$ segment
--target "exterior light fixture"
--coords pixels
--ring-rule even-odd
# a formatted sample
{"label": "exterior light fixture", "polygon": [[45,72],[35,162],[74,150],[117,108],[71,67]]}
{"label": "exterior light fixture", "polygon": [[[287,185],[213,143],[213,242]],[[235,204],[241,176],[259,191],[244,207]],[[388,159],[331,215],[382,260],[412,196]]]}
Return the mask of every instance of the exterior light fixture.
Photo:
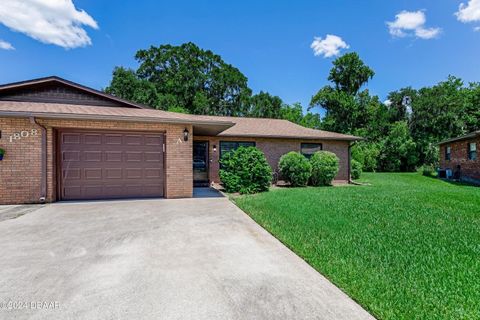
{"label": "exterior light fixture", "polygon": [[217,150],[217,146],[215,145],[213,145],[213,152],[216,152]]}
{"label": "exterior light fixture", "polygon": [[189,132],[187,128],[185,128],[183,132],[184,140],[184,141],[188,141],[189,136]]}

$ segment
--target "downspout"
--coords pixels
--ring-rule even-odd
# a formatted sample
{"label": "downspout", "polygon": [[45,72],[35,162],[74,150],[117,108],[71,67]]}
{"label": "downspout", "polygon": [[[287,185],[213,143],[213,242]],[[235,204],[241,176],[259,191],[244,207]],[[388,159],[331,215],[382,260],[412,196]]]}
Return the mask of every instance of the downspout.
{"label": "downspout", "polygon": [[350,184],[352,183],[351,174],[351,148],[352,146],[355,142],[351,143],[349,143],[348,150],[348,182]]}
{"label": "downspout", "polygon": [[33,115],[29,117],[31,123],[39,127],[40,127],[42,133],[41,142],[41,188],[39,202],[44,203],[46,202],[47,190],[47,129],[36,121],[36,119]]}

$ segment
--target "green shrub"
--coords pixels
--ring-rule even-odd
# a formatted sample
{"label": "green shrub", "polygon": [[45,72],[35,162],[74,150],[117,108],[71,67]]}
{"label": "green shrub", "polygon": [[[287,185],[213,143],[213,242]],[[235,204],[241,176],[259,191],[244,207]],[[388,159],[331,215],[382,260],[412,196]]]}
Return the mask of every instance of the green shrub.
{"label": "green shrub", "polygon": [[250,194],[269,190],[272,178],[272,170],[267,161],[264,154],[261,151],[254,147],[241,147],[236,150],[225,154],[220,161],[221,167],[220,174],[220,178],[227,192],[239,192],[243,194]]}
{"label": "green shrub", "polygon": [[312,168],[312,172],[310,180],[311,184],[315,186],[330,185],[337,174],[339,170],[339,159],[334,153],[326,151],[319,151],[314,153],[310,160]]}
{"label": "green shrub", "polygon": [[380,154],[380,147],[377,143],[365,141],[360,141],[355,144],[351,149],[351,153],[352,159],[354,159],[362,164],[362,170],[366,172],[374,172],[377,168],[377,160]]}
{"label": "green shrub", "polygon": [[436,176],[436,172],[435,168],[431,165],[424,165],[422,168],[422,172],[423,176],[431,177],[435,177]]}
{"label": "green shrub", "polygon": [[355,180],[359,179],[362,173],[362,164],[354,159],[351,159],[351,177],[354,181]]}
{"label": "green shrub", "polygon": [[307,158],[302,155],[298,152],[293,151],[283,155],[280,159],[279,164],[279,168],[281,176],[294,187],[301,186],[306,186],[308,182],[311,175],[312,168],[310,163]]}

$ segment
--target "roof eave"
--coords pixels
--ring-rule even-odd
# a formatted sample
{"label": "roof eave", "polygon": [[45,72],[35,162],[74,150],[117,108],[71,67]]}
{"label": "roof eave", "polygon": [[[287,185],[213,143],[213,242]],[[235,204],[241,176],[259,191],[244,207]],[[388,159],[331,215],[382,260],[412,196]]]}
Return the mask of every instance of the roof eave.
{"label": "roof eave", "polygon": [[344,141],[358,141],[365,140],[364,138],[360,137],[353,136],[351,137],[322,137],[302,136],[296,135],[298,136],[282,135],[266,135],[244,134],[219,134],[219,137],[234,137],[257,138],[265,138],[280,139],[313,140],[321,140]]}
{"label": "roof eave", "polygon": [[476,131],[463,136],[458,137],[445,140],[438,143],[438,145],[460,141],[468,139],[478,137],[476,136],[480,136],[480,131]]}
{"label": "roof eave", "polygon": [[225,129],[232,127],[235,123],[226,121],[207,121],[201,120],[201,121],[182,119],[178,119],[154,117],[131,116],[109,115],[74,114],[66,113],[50,113],[40,112],[18,111],[0,111],[0,116],[7,117],[36,117],[44,119],[54,119],[77,120],[107,120],[135,122],[173,123],[178,124],[206,125],[210,125],[225,126]]}

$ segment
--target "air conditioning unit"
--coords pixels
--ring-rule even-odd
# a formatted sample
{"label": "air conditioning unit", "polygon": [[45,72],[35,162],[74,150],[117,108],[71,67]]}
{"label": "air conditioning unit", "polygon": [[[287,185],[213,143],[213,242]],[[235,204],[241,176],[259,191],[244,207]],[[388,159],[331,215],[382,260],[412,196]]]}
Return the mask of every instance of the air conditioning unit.
{"label": "air conditioning unit", "polygon": [[447,169],[445,170],[446,174],[446,178],[448,179],[451,179],[453,175],[453,174],[451,169]]}

